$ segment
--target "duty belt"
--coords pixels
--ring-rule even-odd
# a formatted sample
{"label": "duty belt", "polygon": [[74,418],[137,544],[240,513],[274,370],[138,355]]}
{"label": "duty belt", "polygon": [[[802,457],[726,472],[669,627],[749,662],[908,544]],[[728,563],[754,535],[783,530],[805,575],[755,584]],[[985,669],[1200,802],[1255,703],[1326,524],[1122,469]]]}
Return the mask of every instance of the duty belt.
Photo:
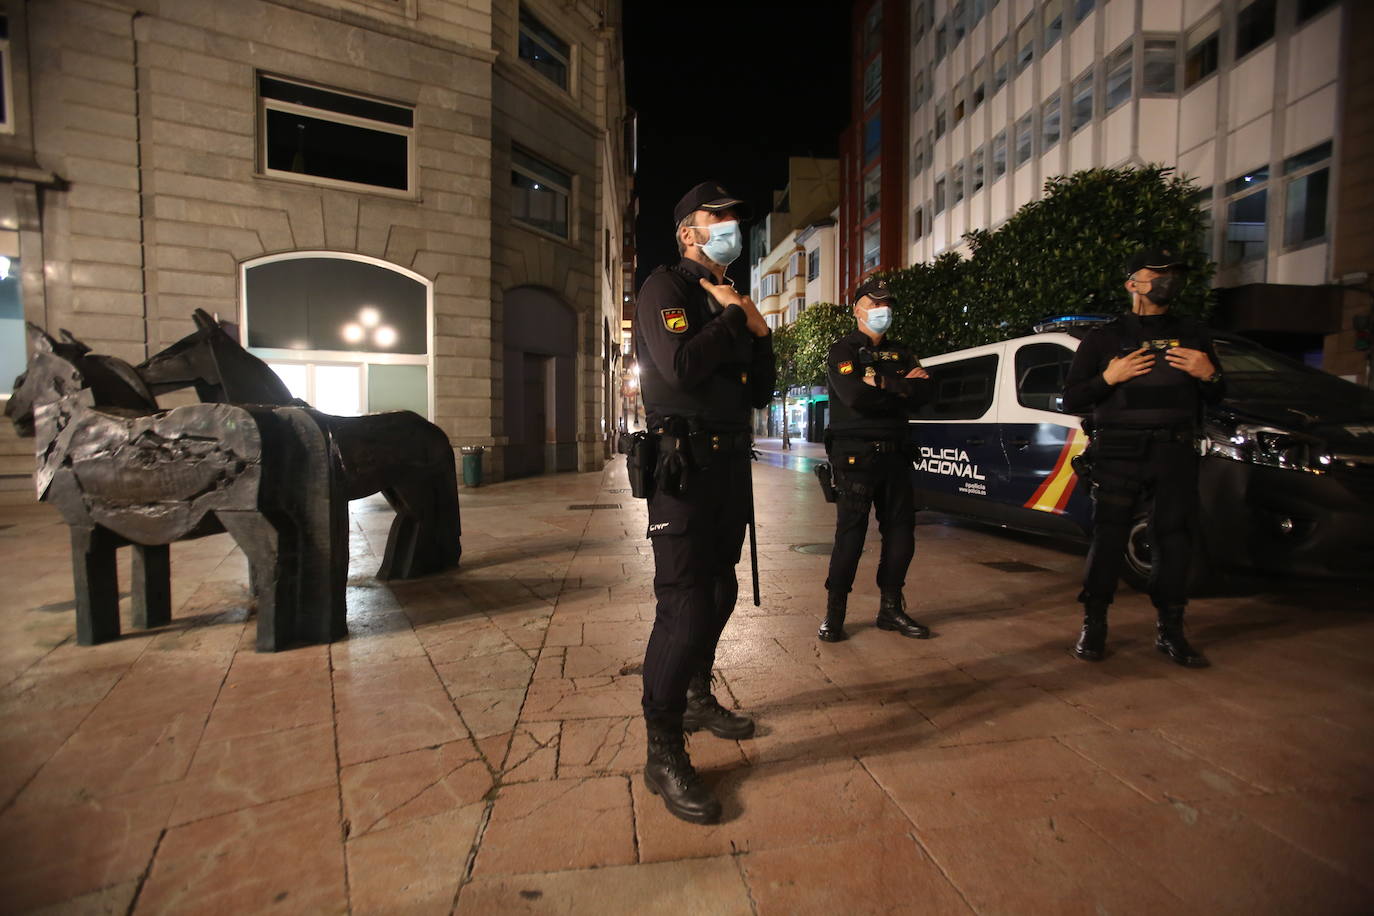
{"label": "duty belt", "polygon": [[835,436],[834,442],[854,442],[861,443],[873,451],[879,453],[896,453],[903,450],[903,443],[891,440],[875,440],[859,437]]}
{"label": "duty belt", "polygon": [[[747,431],[735,432],[714,432],[707,430],[691,431],[685,438],[690,442],[693,456],[704,458],[710,453],[732,453],[750,451],[753,441],[752,433]],[[671,443],[676,441],[678,437],[659,426],[653,432]]]}
{"label": "duty belt", "polygon": [[1112,433],[1127,433],[1141,436],[1151,441],[1162,442],[1192,442],[1197,435],[1193,424],[1178,424],[1169,426],[1153,427],[1137,427],[1118,425],[1105,426],[1099,427],[1098,432],[1109,437]]}

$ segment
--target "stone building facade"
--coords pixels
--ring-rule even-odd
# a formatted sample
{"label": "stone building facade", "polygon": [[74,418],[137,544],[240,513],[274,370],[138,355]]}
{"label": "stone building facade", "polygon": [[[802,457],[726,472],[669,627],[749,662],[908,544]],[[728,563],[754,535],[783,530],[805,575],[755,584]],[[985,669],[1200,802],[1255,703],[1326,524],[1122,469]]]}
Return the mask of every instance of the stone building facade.
{"label": "stone building facade", "polygon": [[[192,331],[191,311],[201,308],[237,325],[243,342],[274,366],[296,393],[334,413],[407,406],[426,414],[458,445],[484,446],[487,478],[599,467],[608,455],[623,280],[622,237],[630,183],[618,1],[540,0],[1,0],[6,98],[0,133],[0,253],[12,260],[0,301],[0,398],[7,394],[23,318],[50,329],[67,328],[96,349],[136,363]],[[25,493],[32,456],[4,430],[0,484]]]}

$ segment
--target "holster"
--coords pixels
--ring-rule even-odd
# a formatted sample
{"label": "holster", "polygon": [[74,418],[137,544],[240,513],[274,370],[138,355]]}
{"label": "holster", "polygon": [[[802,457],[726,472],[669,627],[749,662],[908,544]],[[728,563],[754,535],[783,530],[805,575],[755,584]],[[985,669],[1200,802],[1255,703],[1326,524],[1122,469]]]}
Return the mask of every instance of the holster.
{"label": "holster", "polygon": [[814,469],[826,503],[835,503],[837,499],[837,492],[834,485],[832,467],[828,462],[819,462]]}
{"label": "holster", "polygon": [[626,456],[626,465],[631,493],[634,498],[647,499],[652,494],[657,463],[657,437],[646,431],[640,431],[621,438],[620,449]]}

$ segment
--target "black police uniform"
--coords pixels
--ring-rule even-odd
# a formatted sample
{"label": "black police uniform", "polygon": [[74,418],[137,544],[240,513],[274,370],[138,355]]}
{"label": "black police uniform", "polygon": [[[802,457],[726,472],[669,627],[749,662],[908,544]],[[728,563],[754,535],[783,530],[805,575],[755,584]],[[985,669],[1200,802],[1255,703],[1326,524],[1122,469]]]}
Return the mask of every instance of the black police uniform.
{"label": "black police uniform", "polygon": [[718,641],[734,607],[738,589],[735,573],[752,504],[750,465],[752,450],[751,409],[768,404],[776,381],[771,335],[757,339],[746,327],[746,313],[736,304],[722,309],[698,281],[717,282],[703,265],[685,258],[675,265],[654,270],[640,290],[634,325],[642,391],[649,429],[659,434],[659,471],[648,504],[648,534],[654,549],[657,608],[643,667],[643,706],[647,722],[681,733],[689,681],[710,674]]}
{"label": "black police uniform", "polygon": [[[842,628],[847,594],[851,590],[866,536],[870,506],[876,511],[882,545],[876,580],[882,595],[878,626],[915,637],[929,636],[928,630],[906,617],[901,593],[914,551],[915,508],[907,441],[909,412],[925,399],[930,382],[904,376],[920,363],[906,346],[883,338],[876,346],[858,329],[832,344],[827,356],[830,412],[826,441],[837,497],[836,533],[825,586],[829,596],[826,621],[818,635],[826,642],[845,638]],[[866,377],[881,381],[881,387],[865,382]]]}
{"label": "black police uniform", "polygon": [[[1211,336],[1200,322],[1169,314],[1145,316],[1129,313],[1089,333],[1076,352],[1067,377],[1063,401],[1065,412],[1091,414],[1091,475],[1094,504],[1093,531],[1083,590],[1078,599],[1085,604],[1085,636],[1093,624],[1102,628],[1095,647],[1077,653],[1088,660],[1099,660],[1105,633],[1105,614],[1114,596],[1131,527],[1138,512],[1150,501],[1150,540],[1153,551],[1150,596],[1160,615],[1161,650],[1166,651],[1167,628],[1177,628],[1177,642],[1186,648],[1181,631],[1191,553],[1191,533],[1196,514],[1199,457],[1195,444],[1202,402],[1216,402],[1225,393]],[[1102,375],[1111,359],[1131,353],[1145,344],[1156,355],[1150,372],[1113,386]],[[1166,362],[1165,350],[1179,346],[1204,351],[1218,372],[1211,381],[1201,381]],[[1189,650],[1190,662],[1170,653],[1182,664],[1205,665],[1203,657]]]}

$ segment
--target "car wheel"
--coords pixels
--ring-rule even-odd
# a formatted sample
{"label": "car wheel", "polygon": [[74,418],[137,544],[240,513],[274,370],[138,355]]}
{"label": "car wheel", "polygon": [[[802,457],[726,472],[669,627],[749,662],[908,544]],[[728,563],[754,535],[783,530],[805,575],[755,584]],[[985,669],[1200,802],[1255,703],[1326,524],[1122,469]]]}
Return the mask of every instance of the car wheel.
{"label": "car wheel", "polygon": [[[1143,592],[1147,591],[1153,562],[1148,523],[1148,515],[1143,514],[1136,517],[1131,527],[1124,552],[1122,579],[1133,589]],[[1195,529],[1192,540],[1192,549],[1187,587],[1188,594],[1195,594],[1204,590],[1215,579],[1201,535]]]}

